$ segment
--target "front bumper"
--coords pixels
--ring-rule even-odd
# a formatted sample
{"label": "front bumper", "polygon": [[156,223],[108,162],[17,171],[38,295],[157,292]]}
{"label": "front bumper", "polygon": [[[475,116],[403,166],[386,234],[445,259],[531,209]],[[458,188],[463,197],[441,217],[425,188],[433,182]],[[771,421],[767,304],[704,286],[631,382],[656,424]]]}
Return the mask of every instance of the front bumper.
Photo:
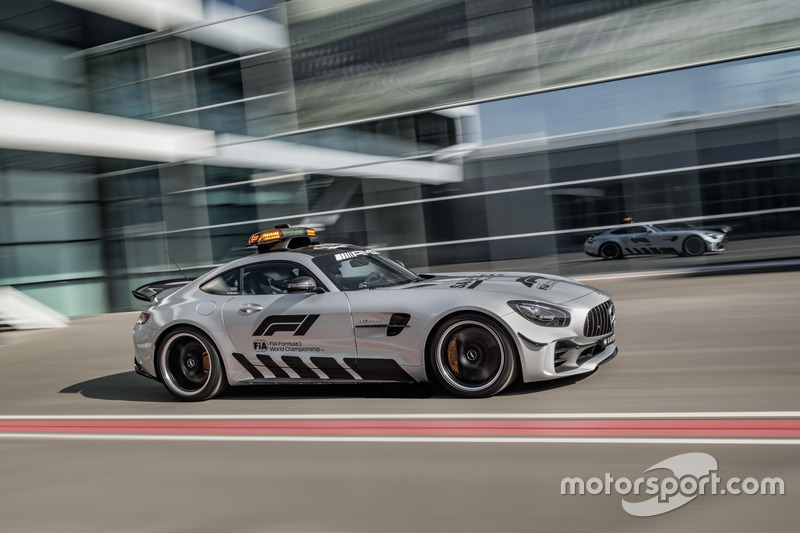
{"label": "front bumper", "polygon": [[601,346],[602,340],[586,345],[579,345],[569,340],[560,340],[544,345],[534,345],[527,339],[521,339],[523,344],[523,381],[528,382],[542,381],[584,374],[593,372],[600,365],[615,357],[618,353],[618,348],[614,342]]}
{"label": "front bumper", "polygon": [[516,333],[518,349],[520,356],[522,379],[526,382],[543,381],[593,372],[598,366],[616,356],[618,351],[615,341],[615,321],[612,303],[607,296],[597,292],[572,302],[569,309],[573,320],[569,326],[556,328],[535,327],[528,320],[517,314],[504,316],[504,320]]}
{"label": "front bumper", "polygon": [[722,239],[717,241],[718,240],[707,240],[706,243],[707,251],[712,252],[721,252],[726,250],[727,240],[727,236]]}

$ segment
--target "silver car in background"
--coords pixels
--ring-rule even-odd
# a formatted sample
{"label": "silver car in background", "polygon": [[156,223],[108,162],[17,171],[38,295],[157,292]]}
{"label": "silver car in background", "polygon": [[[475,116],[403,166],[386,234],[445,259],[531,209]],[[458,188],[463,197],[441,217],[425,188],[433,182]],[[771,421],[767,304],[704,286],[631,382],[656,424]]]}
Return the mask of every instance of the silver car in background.
{"label": "silver car in background", "polygon": [[249,242],[260,252],[228,263],[192,281],[170,280],[148,284],[133,291],[135,297],[151,302],[140,315],[132,333],[135,347],[134,369],[140,374],[160,381],[177,398],[189,401],[209,399],[229,386],[277,383],[343,383],[437,382],[454,395],[466,397],[491,397],[519,378],[526,383],[589,373],[618,353],[615,343],[615,308],[610,296],[598,290],[567,278],[531,273],[481,272],[437,274],[417,274],[374,251],[345,244],[316,244],[314,229],[284,227],[253,235]]}
{"label": "silver car in background", "polygon": [[709,252],[720,252],[725,251],[728,238],[726,232],[700,228],[694,228],[688,225],[675,227],[647,224],[630,224],[588,237],[584,244],[584,252],[588,255],[610,260],[632,255],[677,254],[683,256],[699,256]]}

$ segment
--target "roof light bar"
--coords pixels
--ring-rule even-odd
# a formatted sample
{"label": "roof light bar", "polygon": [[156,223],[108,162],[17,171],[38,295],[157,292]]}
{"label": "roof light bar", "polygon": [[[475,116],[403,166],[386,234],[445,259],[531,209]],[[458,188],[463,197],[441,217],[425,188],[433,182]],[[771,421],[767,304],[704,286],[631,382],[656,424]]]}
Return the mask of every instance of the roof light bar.
{"label": "roof light bar", "polygon": [[250,236],[247,247],[270,245],[292,237],[317,237],[317,231],[312,228],[301,228],[283,227],[256,233]]}

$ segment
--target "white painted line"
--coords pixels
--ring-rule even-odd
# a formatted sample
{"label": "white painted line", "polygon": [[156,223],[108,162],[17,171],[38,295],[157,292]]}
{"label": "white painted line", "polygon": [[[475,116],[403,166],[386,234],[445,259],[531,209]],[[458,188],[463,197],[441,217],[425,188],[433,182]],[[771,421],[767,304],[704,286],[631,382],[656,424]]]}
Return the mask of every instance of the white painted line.
{"label": "white painted line", "polygon": [[0,415],[0,420],[425,420],[434,419],[451,420],[474,419],[488,420],[551,419],[672,419],[767,418],[800,418],[800,411],[735,411],[733,412],[675,412],[577,413],[405,413],[317,414],[215,414],[189,415],[185,414],[173,415]]}
{"label": "white painted line", "polygon": [[51,440],[85,440],[120,441],[124,440],[147,441],[241,442],[267,442],[332,443],[336,442],[349,443],[425,443],[504,444],[680,444],[703,445],[800,445],[800,439],[718,438],[658,438],[636,437],[629,438],[575,437],[406,437],[350,436],[243,436],[167,435],[103,434],[80,434],[0,433],[0,438]]}

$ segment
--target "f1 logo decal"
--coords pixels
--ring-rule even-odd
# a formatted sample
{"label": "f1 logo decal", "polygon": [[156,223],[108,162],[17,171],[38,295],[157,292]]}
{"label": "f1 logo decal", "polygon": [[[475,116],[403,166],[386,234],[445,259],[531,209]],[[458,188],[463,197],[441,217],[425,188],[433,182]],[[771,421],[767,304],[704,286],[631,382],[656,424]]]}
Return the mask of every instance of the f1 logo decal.
{"label": "f1 logo decal", "polygon": [[301,336],[305,335],[314,322],[318,319],[320,315],[273,315],[264,319],[254,332],[252,336],[270,336],[277,332],[285,331],[286,332],[294,332],[294,336]]}

